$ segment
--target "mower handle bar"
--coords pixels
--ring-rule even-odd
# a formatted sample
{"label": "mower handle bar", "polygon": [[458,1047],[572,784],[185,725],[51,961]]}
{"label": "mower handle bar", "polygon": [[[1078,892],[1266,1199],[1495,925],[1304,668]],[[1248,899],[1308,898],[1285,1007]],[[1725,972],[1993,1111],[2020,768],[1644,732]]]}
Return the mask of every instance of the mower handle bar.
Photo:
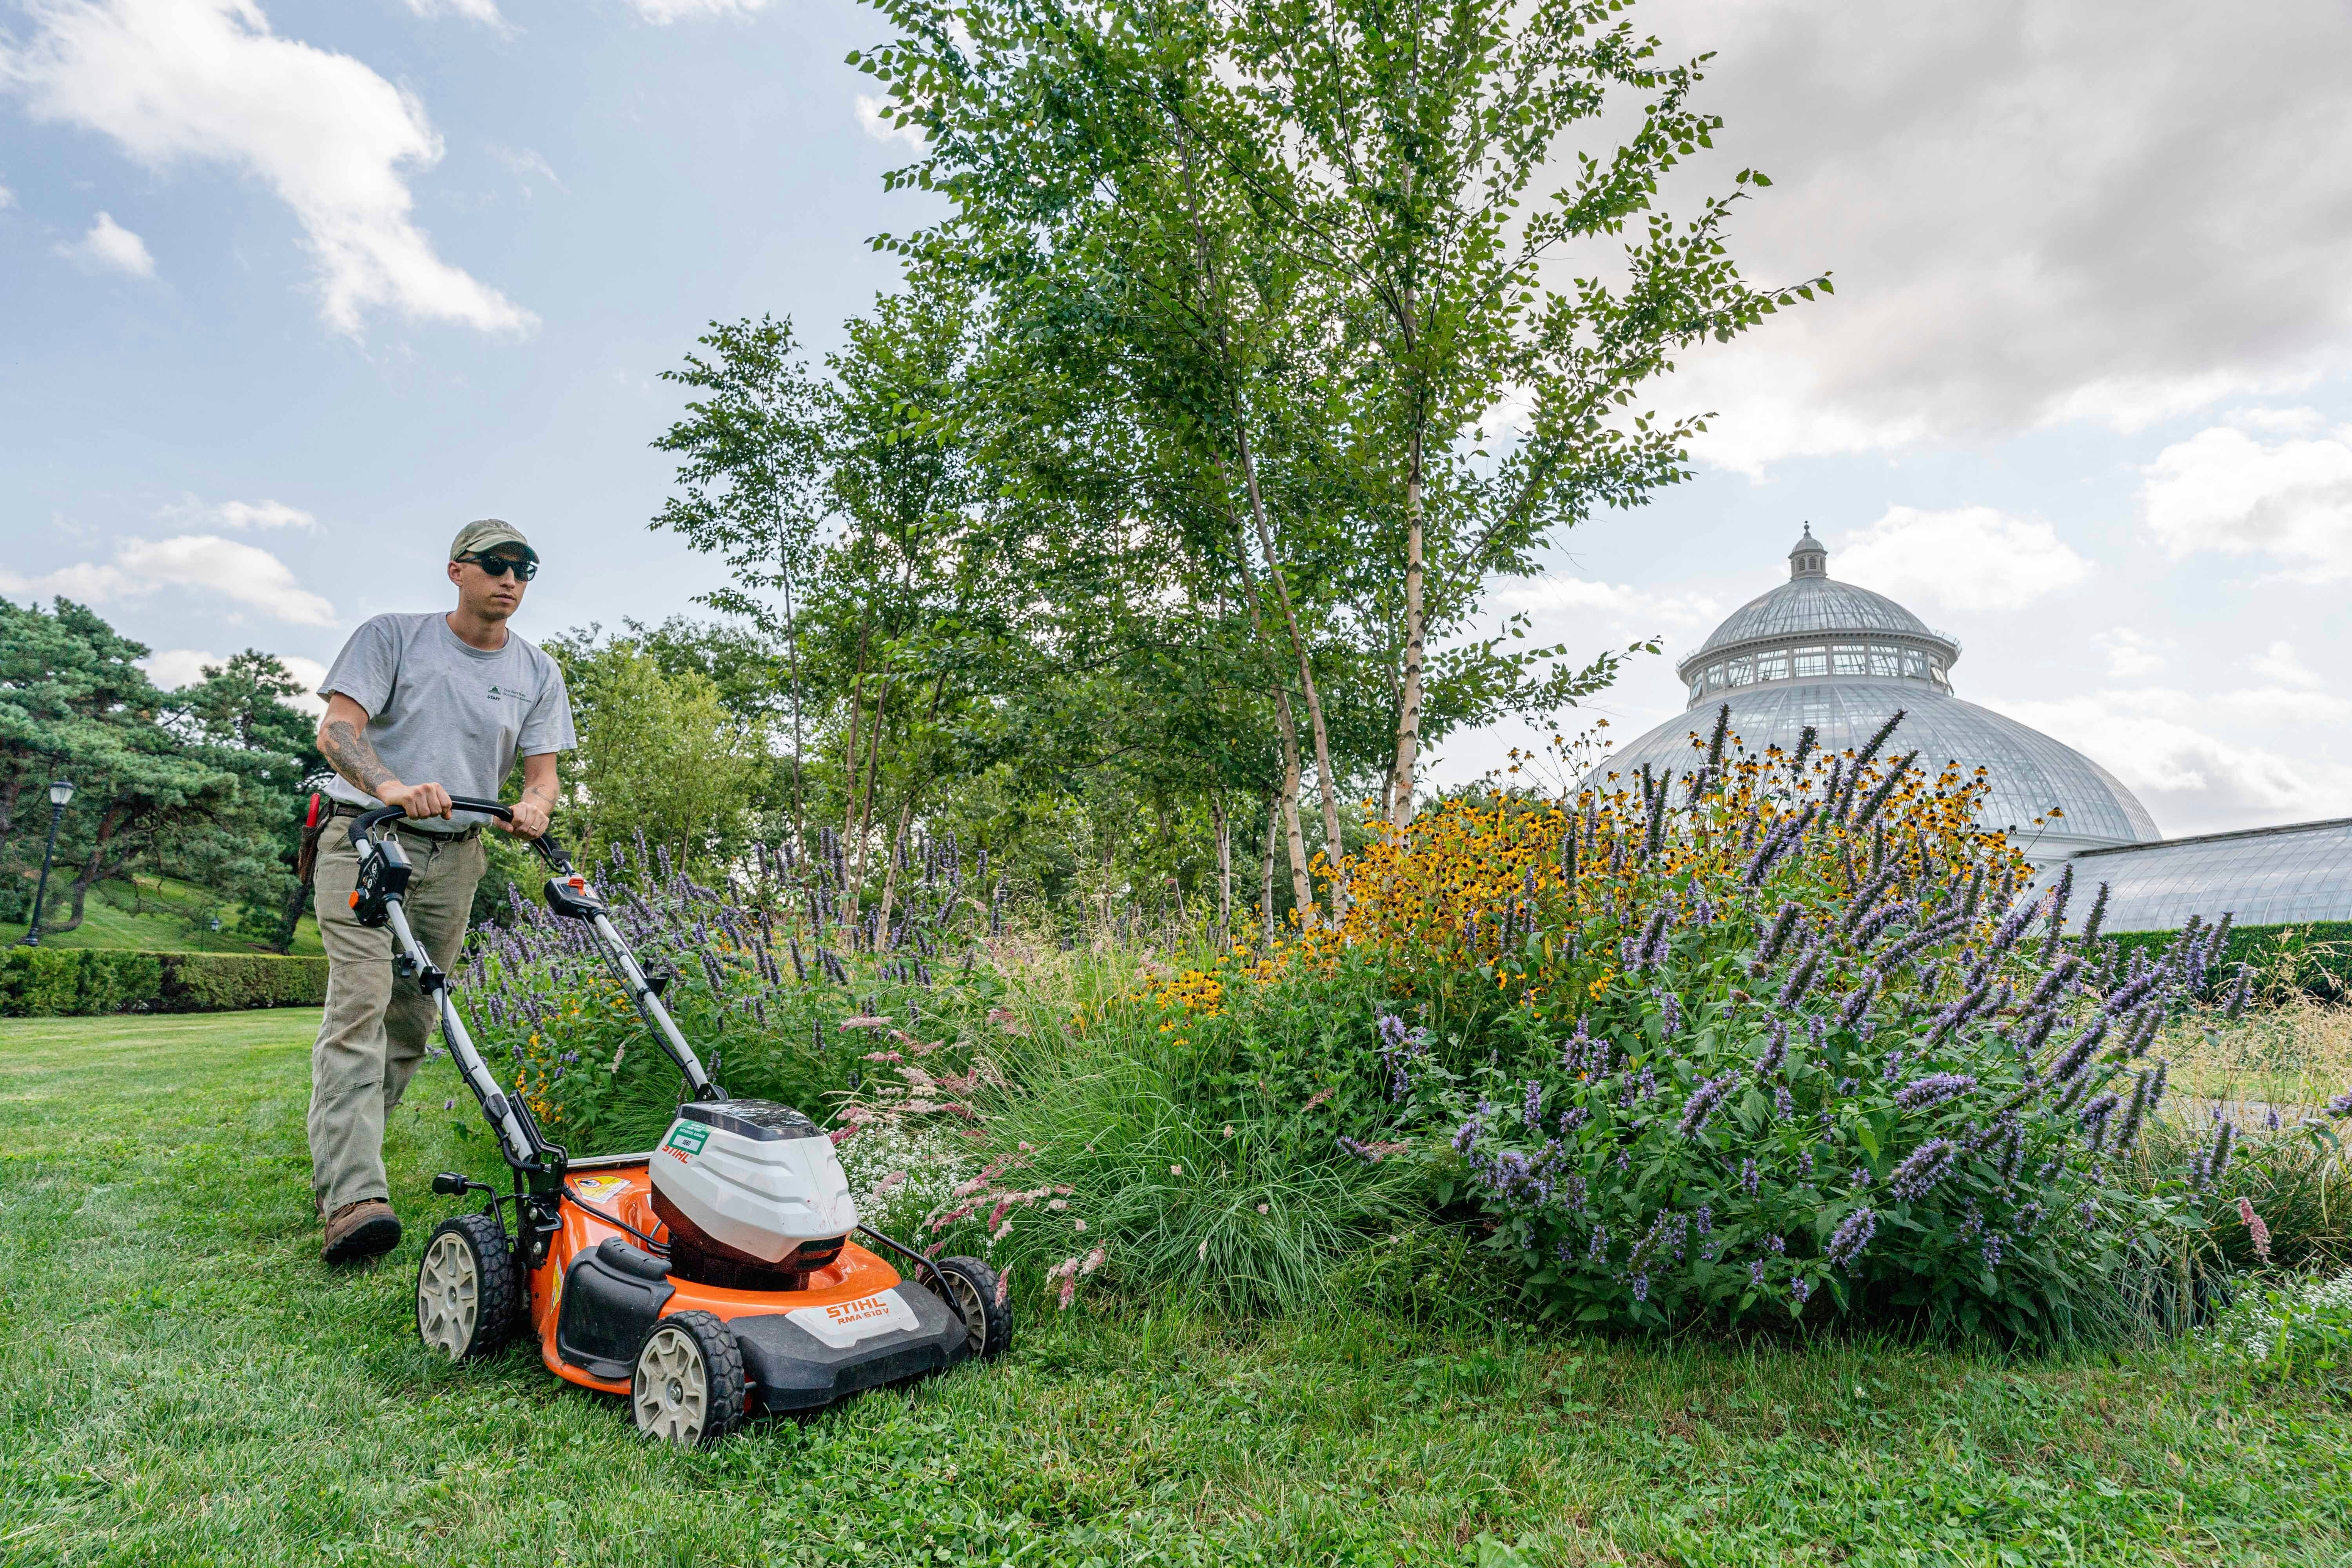
{"label": "mower handle bar", "polygon": [[[385,805],[362,813],[353,818],[348,836],[354,849],[364,853],[364,844],[370,833],[380,825],[405,817],[405,808]],[[450,802],[452,811],[472,812],[511,823],[512,808],[498,801],[453,795]],[[552,869],[569,871],[569,861],[559,843],[548,833],[528,841]]]}

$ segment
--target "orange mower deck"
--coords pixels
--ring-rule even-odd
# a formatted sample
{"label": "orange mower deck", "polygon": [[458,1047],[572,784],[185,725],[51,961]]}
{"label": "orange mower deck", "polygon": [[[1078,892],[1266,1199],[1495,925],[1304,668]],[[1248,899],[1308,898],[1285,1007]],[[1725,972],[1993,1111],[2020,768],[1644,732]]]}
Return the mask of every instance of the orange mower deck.
{"label": "orange mower deck", "polygon": [[804,1290],[759,1291],[728,1289],[665,1275],[627,1226],[657,1242],[666,1241],[663,1222],[653,1207],[647,1163],[605,1164],[569,1174],[561,1227],[545,1261],[529,1276],[529,1319],[544,1365],[567,1382],[609,1394],[630,1394],[633,1348],[659,1320],[689,1311],[708,1312],[728,1324],[742,1350],[751,1405],[773,1410],[813,1408],[855,1390],[944,1367],[961,1358],[966,1327],[931,1290],[908,1282],[897,1269],[866,1247],[845,1242],[835,1262],[808,1274]]}

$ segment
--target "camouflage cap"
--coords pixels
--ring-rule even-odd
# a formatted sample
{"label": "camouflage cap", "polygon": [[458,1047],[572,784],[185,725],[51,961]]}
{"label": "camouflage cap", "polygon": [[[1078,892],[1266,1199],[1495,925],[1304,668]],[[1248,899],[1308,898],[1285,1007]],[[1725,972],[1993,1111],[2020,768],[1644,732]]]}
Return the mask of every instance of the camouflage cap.
{"label": "camouflage cap", "polygon": [[522,533],[505,521],[495,519],[483,519],[469,523],[457,533],[450,548],[449,560],[455,562],[503,546],[516,546],[525,558],[536,563],[539,558]]}

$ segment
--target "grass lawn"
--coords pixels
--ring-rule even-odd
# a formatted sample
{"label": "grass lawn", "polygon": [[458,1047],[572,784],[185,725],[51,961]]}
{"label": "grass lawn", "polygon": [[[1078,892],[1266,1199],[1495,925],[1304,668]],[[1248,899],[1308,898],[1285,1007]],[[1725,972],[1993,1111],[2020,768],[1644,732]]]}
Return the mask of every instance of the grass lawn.
{"label": "grass lawn", "polygon": [[[43,945],[67,949],[100,949],[174,952],[256,952],[268,950],[227,931],[213,933],[200,919],[192,923],[191,913],[212,908],[211,897],[190,885],[166,879],[139,878],[135,910],[132,889],[118,882],[102,883],[91,889],[86,900],[84,921],[72,931],[54,935],[49,928],[71,916],[65,878],[52,874],[45,911]],[[290,953],[319,957],[323,952],[314,919],[308,911],[299,921]],[[26,922],[0,921],[0,947],[13,943],[25,933]]]}
{"label": "grass lawn", "polygon": [[1366,1316],[1319,1326],[1234,1326],[1125,1310],[1025,1323],[1008,1361],[866,1396],[803,1422],[769,1422],[709,1453],[659,1451],[635,1438],[618,1403],[567,1388],[520,1351],[464,1371],[429,1362],[415,1342],[409,1301],[422,1233],[449,1205],[424,1189],[432,1169],[489,1163],[486,1136],[459,1137],[448,1062],[430,1064],[395,1122],[388,1155],[411,1237],[382,1268],[331,1274],[317,1261],[302,1128],[312,1010],[244,1015],[0,1022],[0,1563],[2315,1563],[2352,1562],[2352,1415],[2340,1389],[2259,1390],[2167,1349],[2059,1362],[1842,1342],[1801,1349],[1420,1331]]}

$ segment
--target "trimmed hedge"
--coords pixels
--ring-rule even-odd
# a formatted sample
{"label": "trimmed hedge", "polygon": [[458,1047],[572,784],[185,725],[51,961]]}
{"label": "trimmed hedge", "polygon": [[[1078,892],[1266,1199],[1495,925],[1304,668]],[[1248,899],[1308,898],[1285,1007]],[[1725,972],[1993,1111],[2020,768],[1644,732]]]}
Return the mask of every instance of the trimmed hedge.
{"label": "trimmed hedge", "polygon": [[152,952],[89,949],[11,948],[0,952],[0,1017],[143,1012],[205,1012],[323,1004],[329,966],[325,958],[234,953]]}
{"label": "trimmed hedge", "polygon": [[[2214,983],[2218,987],[2241,962],[2252,963],[2263,994],[2276,999],[2297,988],[2326,1000],[2342,1000],[2352,992],[2352,921],[2315,921],[2298,924],[2232,926],[2222,952],[2215,960]],[[2112,932],[2126,958],[2137,951],[2154,957],[2177,938],[2177,931]]]}

